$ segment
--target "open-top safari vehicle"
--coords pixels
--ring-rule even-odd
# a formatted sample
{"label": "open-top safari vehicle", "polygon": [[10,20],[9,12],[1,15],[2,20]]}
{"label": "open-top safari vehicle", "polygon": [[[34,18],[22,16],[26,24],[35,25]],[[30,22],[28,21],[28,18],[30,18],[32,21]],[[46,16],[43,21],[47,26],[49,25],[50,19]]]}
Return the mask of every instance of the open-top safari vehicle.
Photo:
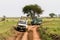
{"label": "open-top safari vehicle", "polygon": [[37,17],[36,17],[32,19],[31,24],[34,25],[38,25],[42,24],[42,19]]}
{"label": "open-top safari vehicle", "polygon": [[25,20],[21,20],[17,23],[17,27],[15,28],[17,31],[24,32],[27,30],[27,22]]}

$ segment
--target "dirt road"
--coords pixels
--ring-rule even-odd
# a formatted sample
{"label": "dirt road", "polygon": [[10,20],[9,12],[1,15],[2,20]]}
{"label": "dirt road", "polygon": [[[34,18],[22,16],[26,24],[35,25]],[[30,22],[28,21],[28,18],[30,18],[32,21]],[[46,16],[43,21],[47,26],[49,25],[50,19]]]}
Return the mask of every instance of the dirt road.
{"label": "dirt road", "polygon": [[38,26],[31,26],[27,29],[29,30],[25,32],[21,32],[15,31],[15,34],[10,37],[9,37],[5,40],[41,40],[41,39],[37,30]]}

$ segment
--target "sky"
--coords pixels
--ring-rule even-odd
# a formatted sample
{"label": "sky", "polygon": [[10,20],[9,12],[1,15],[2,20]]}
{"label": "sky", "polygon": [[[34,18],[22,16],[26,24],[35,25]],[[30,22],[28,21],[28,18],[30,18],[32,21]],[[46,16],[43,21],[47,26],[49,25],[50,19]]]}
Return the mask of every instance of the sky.
{"label": "sky", "polygon": [[22,11],[24,6],[26,5],[35,4],[39,5],[42,9],[43,10],[44,10],[43,14],[40,15],[43,16],[49,16],[49,12],[50,13],[60,14],[60,0],[0,0],[0,16],[1,18],[4,14],[6,17],[16,17],[25,16]]}

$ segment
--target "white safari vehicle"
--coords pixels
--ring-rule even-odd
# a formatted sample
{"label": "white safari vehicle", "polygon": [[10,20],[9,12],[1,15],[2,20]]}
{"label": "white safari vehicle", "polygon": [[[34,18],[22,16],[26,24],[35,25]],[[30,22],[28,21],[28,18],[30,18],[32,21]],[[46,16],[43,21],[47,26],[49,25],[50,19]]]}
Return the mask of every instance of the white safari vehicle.
{"label": "white safari vehicle", "polygon": [[17,23],[17,27],[16,30],[21,32],[25,32],[27,29],[27,21],[23,20],[21,20]]}

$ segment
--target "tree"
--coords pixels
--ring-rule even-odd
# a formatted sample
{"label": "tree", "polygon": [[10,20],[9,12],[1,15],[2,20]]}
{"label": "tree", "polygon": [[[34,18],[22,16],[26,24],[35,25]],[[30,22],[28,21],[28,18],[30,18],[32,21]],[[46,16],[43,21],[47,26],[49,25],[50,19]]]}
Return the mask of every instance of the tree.
{"label": "tree", "polygon": [[54,13],[50,13],[49,15],[52,19],[55,15]]}
{"label": "tree", "polygon": [[40,15],[38,14],[42,14],[43,10],[42,10],[40,6],[39,8],[39,6],[35,4],[36,5],[26,5],[23,9],[24,14],[28,14],[26,15],[31,17],[31,18],[35,17],[35,14]]}

